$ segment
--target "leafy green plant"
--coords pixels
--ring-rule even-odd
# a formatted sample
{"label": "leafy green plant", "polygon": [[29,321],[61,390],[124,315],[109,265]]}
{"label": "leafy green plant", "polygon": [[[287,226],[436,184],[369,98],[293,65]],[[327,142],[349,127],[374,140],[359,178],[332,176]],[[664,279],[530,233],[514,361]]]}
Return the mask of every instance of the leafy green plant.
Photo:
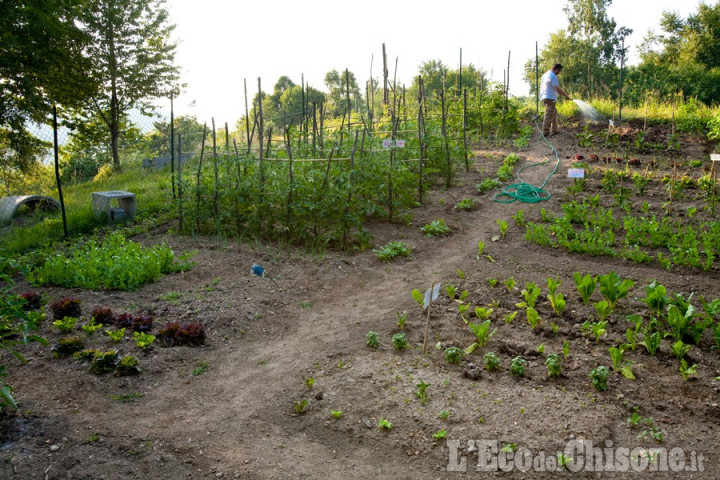
{"label": "leafy green plant", "polygon": [[121,358],[118,362],[116,368],[119,376],[125,376],[137,374],[141,371],[138,366],[138,360],[134,357],[130,355],[126,355]]}
{"label": "leafy green plant", "polygon": [[682,340],[678,340],[670,347],[674,356],[678,359],[683,359],[689,352],[692,346],[684,344]]}
{"label": "leafy green plant", "polygon": [[612,308],[610,304],[607,300],[602,300],[594,303],[594,307],[600,321],[605,321],[612,312]]}
{"label": "leafy green plant", "polygon": [[[27,278],[33,285],[44,285],[51,284],[71,288],[80,287],[95,290],[102,288],[124,290],[134,290],[144,284],[156,281],[164,274],[188,270],[194,265],[187,260],[194,254],[184,254],[179,257],[181,263],[175,263],[174,251],[166,244],[146,248],[138,243],[126,239],[121,233],[115,232],[104,239],[103,244],[92,240],[74,248],[68,257],[61,255],[49,256],[43,265],[33,270]],[[106,268],[110,264],[114,268]]]}
{"label": "leafy green plant", "polygon": [[611,308],[614,309],[618,300],[626,297],[631,289],[635,285],[634,281],[627,279],[623,280],[616,273],[611,271],[608,275],[601,275],[597,277],[600,291],[605,298],[609,303]]}
{"label": "leafy green plant", "polygon": [[512,323],[513,319],[514,320],[518,313],[519,312],[515,311],[507,314],[504,318],[505,323],[508,324]]}
{"label": "leafy green plant", "polygon": [[396,333],[392,338],[392,343],[394,348],[400,350],[407,349],[409,345],[406,337],[405,333]]}
{"label": "leafy green plant", "polygon": [[412,289],[411,294],[412,298],[418,303],[421,308],[424,306],[424,297],[423,293],[416,289]]}
{"label": "leafy green plant", "polygon": [[305,383],[308,389],[312,389],[315,383],[315,379],[311,377],[307,377],[309,378],[305,378]]}
{"label": "leafy green plant", "polygon": [[373,250],[377,257],[382,262],[389,262],[399,258],[406,258],[411,255],[411,251],[402,241],[390,241],[389,243],[377,250]]}
{"label": "leafy green plant", "polygon": [[456,204],[455,204],[454,208],[458,210],[469,211],[473,208],[475,204],[475,200],[470,198],[463,198],[461,201]]}
{"label": "leafy green plant", "polygon": [[[684,312],[677,305],[673,304],[667,308],[667,316],[666,320],[669,326],[672,337],[676,340],[681,340],[684,338],[691,338],[694,342],[697,338],[698,343],[705,325],[704,323],[697,324],[693,323],[694,307],[689,304]],[[697,330],[700,330],[698,335]]]}
{"label": "leafy green plant", "polygon": [[373,331],[369,331],[366,335],[366,345],[371,348],[376,349],[378,348],[379,344],[379,338],[378,333]]}
{"label": "leafy green plant", "polygon": [[494,278],[490,278],[492,279],[488,279],[488,282],[491,287],[494,288],[498,285],[498,280]]}
{"label": "leafy green plant", "polygon": [[444,357],[447,362],[453,364],[458,364],[463,356],[463,350],[457,347],[450,347],[445,349],[444,353]]}
{"label": "leafy green plant", "polygon": [[136,345],[143,350],[149,349],[155,340],[157,338],[153,335],[148,333],[140,332],[134,332],[133,339]]}
{"label": "leafy green plant", "polygon": [[483,361],[485,366],[488,371],[495,371],[499,369],[500,365],[500,360],[494,352],[487,352],[483,357]]}
{"label": "leafy green plant", "polygon": [[643,325],[643,319],[640,315],[634,314],[626,316],[626,320],[634,324],[634,328],[630,328],[626,329],[626,338],[628,342],[627,344],[634,352],[636,349],[638,337]]}
{"label": "leafy green plant", "polygon": [[511,362],[511,366],[510,368],[511,374],[517,377],[523,377],[525,372],[525,368],[527,365],[527,361],[522,358],[518,356],[513,358]]}
{"label": "leafy green plant", "polygon": [[421,227],[421,231],[428,237],[433,236],[440,236],[449,234],[451,231],[450,227],[447,225],[443,219],[433,220],[430,224],[427,224],[423,227]]}
{"label": "leafy green plant", "polygon": [[504,284],[509,294],[510,293],[511,293],[516,284],[516,282],[514,278],[513,277],[509,277],[508,279],[504,281]]}
{"label": "leafy green plant", "polygon": [[564,358],[566,358],[569,356],[570,352],[570,344],[568,340],[563,341],[563,345],[562,349]]}
{"label": "leafy green plant", "polygon": [[624,351],[622,347],[618,347],[612,346],[614,347],[609,347],[609,351],[611,358],[613,371],[617,372],[623,366],[624,358]]}
{"label": "leafy green plant", "polygon": [[191,322],[183,324],[176,322],[168,322],[158,331],[157,339],[161,345],[166,347],[178,345],[198,346],[205,343],[206,337],[204,325],[198,322]]}
{"label": "leafy green plant", "polygon": [[202,359],[197,359],[196,364],[196,365],[191,372],[192,377],[193,376],[197,376],[201,375],[206,372],[210,364],[209,361]]}
{"label": "leafy green plant", "polygon": [[537,300],[541,293],[541,289],[533,282],[528,282],[525,289],[521,292],[525,300],[526,306],[534,308]]}
{"label": "leafy green plant", "polygon": [[330,409],[330,413],[333,418],[338,419],[342,416],[343,412],[342,410],[336,410]]}
{"label": "leafy green plant", "polygon": [[540,325],[541,321],[539,314],[536,309],[531,307],[526,307],[526,314],[527,320],[533,330],[534,330]]}
{"label": "leafy green plant", "polygon": [[555,377],[560,377],[562,369],[561,366],[561,361],[558,355],[553,353],[548,355],[546,359],[546,365],[548,373],[548,377],[552,378]]}
{"label": "leafy green plant", "polygon": [[589,377],[594,388],[598,391],[607,391],[607,383],[609,372],[606,366],[598,366],[590,372]]}
{"label": "leafy green plant", "polygon": [[548,289],[549,292],[547,296],[556,315],[561,316],[564,311],[566,306],[566,302],[562,293],[557,293],[557,289],[562,283],[562,282],[551,277],[547,279]]}
{"label": "leafy green plant", "polygon": [[460,294],[459,299],[462,302],[466,301],[469,295],[469,292],[466,290],[462,290],[464,291]]}
{"label": "leafy green plant", "polygon": [[525,224],[524,215],[524,211],[521,209],[516,212],[512,217],[515,222],[518,226],[522,226]]}
{"label": "leafy green plant", "polygon": [[68,336],[59,339],[52,347],[52,353],[54,357],[59,358],[70,356],[84,349],[84,342],[80,337],[74,336]]}
{"label": "leafy green plant", "polygon": [[545,349],[545,345],[546,344],[542,343],[536,348],[536,351],[542,355],[543,354],[544,354]]}
{"label": "leafy green plant", "polygon": [[380,417],[378,424],[378,427],[382,430],[390,431],[393,427],[393,424],[389,421],[383,417]]}
{"label": "leafy green plant", "polygon": [[584,304],[587,305],[589,302],[591,296],[595,289],[596,283],[594,279],[588,274],[584,276],[577,272],[576,271],[573,275],[574,282]]}
{"label": "leafy green plant", "polygon": [[441,419],[446,420],[450,417],[451,413],[449,410],[442,410],[438,415]]}
{"label": "leafy green plant", "polygon": [[456,298],[457,296],[457,288],[451,284],[447,284],[445,288],[448,296],[451,300]]}
{"label": "leafy green plant", "polygon": [[483,348],[497,331],[497,329],[491,330],[491,320],[485,320],[484,322],[477,324],[470,322],[468,326],[475,336],[477,341],[468,347],[464,352],[469,355],[477,348]]}
{"label": "leafy green plant", "polygon": [[114,349],[109,351],[101,352],[97,352],[90,364],[90,368],[91,372],[97,375],[112,372],[118,363],[118,352]]}
{"label": "leafy green plant", "polygon": [[656,317],[660,317],[665,308],[669,302],[669,299],[667,295],[666,287],[662,286],[655,281],[645,288],[646,295],[643,301],[649,307]]}
{"label": "leafy green plant", "polygon": [[689,366],[686,360],[682,357],[681,364],[679,370],[684,380],[687,381],[689,377],[696,374],[697,366],[696,364]]}
{"label": "leafy green plant", "polygon": [[294,401],[293,405],[296,413],[299,415],[304,414],[307,410],[307,408],[309,404],[309,400],[308,399],[304,399],[302,400],[298,400]]}
{"label": "leafy green plant", "polygon": [[475,309],[475,313],[476,317],[480,320],[487,320],[490,316],[492,314],[493,310],[492,308],[482,307],[476,307]]}
{"label": "leafy green plant", "polygon": [[71,333],[78,321],[78,319],[73,317],[65,317],[61,320],[56,320],[52,323],[60,332],[65,333]]}
{"label": "leafy green plant", "polygon": [[645,346],[646,349],[651,356],[655,356],[661,344],[662,336],[661,332],[657,331],[651,333],[646,329],[643,334],[643,341],[639,342],[639,344]]}
{"label": "leafy green plant", "polygon": [[604,336],[606,332],[606,328],[608,323],[607,321],[601,321],[597,322],[593,322],[591,325],[591,330],[596,342],[598,342],[602,336]]}
{"label": "leafy green plant", "polygon": [[500,237],[504,239],[506,235],[508,230],[508,222],[502,219],[499,219],[495,221],[498,225],[499,227]]}
{"label": "leafy green plant", "polygon": [[103,327],[103,324],[99,323],[95,323],[95,319],[91,317],[91,319],[89,323],[81,327],[88,335],[92,335]]}
{"label": "leafy green plant", "polygon": [[497,180],[492,178],[488,178],[476,185],[476,189],[477,189],[479,193],[484,193],[500,186],[500,182]]}
{"label": "leafy green plant", "polygon": [[444,428],[439,431],[435,433],[431,436],[437,440],[440,440],[447,437],[447,432]]}
{"label": "leafy green plant", "polygon": [[106,329],[105,332],[110,338],[113,342],[117,342],[121,341],[124,337],[125,332],[126,328],[122,328],[117,330]]}
{"label": "leafy green plant", "polygon": [[115,323],[114,315],[111,309],[103,307],[98,307],[93,309],[91,313],[91,320],[99,324],[104,325],[111,325]]}
{"label": "leafy green plant", "polygon": [[424,381],[422,379],[416,386],[418,390],[416,392],[417,397],[421,400],[421,404],[425,404],[426,400],[426,390],[430,385]]}
{"label": "leafy green plant", "polygon": [[402,330],[404,327],[405,323],[407,319],[408,313],[405,311],[402,312],[396,311],[396,315],[398,319],[398,323],[397,324],[399,329]]}

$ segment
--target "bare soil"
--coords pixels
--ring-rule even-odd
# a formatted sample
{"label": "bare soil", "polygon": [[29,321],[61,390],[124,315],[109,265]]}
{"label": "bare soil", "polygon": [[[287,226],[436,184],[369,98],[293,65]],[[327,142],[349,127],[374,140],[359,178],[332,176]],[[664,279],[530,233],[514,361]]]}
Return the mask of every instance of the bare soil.
{"label": "bare soil", "polygon": [[[81,298],[86,315],[96,306],[110,307],[115,313],[153,314],[157,326],[167,321],[199,321],[206,325],[208,337],[205,347],[155,347],[143,354],[129,338],[115,346],[100,332],[86,342],[88,347],[113,348],[138,356],[142,372],[134,377],[96,376],[77,360],[53,358],[49,348],[34,344],[24,350],[29,362],[11,365],[9,383],[13,384],[21,408],[3,419],[1,479],[252,478],[455,478],[476,475],[477,454],[471,451],[469,440],[493,440],[553,456],[571,439],[591,440],[599,447],[681,448],[704,456],[704,472],[651,473],[659,478],[720,478],[719,389],[720,362],[707,333],[700,348],[693,347],[689,361],[698,365],[696,379],[684,382],[666,341],[657,357],[649,356],[642,347],[625,353],[638,379],[632,381],[612,372],[607,392],[595,392],[587,375],[598,365],[610,366],[609,347],[625,341],[626,314],[648,312],[641,301],[644,286],[656,279],[672,292],[715,298],[720,296],[718,268],[707,272],[691,269],[661,270],[657,264],[644,265],[614,258],[584,256],[537,246],[524,240],[525,229],[515,225],[512,215],[522,208],[526,220],[538,221],[541,207],[558,214],[572,181],[564,176],[573,156],[594,153],[577,147],[574,127],[553,138],[564,164],[548,184],[552,199],[541,204],[495,203],[491,194],[479,195],[474,185],[498,168],[509,149],[478,150],[473,171],[459,175],[453,188],[431,190],[426,206],[413,210],[411,224],[370,222],[377,247],[398,239],[412,248],[412,258],[381,264],[372,251],[349,254],[331,252],[316,258],[289,249],[169,235],[160,230],[138,239],[146,244],[168,241],[176,251],[198,249],[197,267],[132,292],[40,289],[50,301],[71,295]],[[443,293],[431,311],[427,355],[421,354],[426,317],[409,293],[414,287],[423,291],[436,281],[468,291],[472,307],[496,303],[491,318],[498,331],[485,348],[479,349],[455,366],[444,361],[442,347],[470,345],[475,339],[457,312],[457,303]],[[581,333],[579,325],[595,316],[593,307],[581,304],[571,277],[575,271],[597,275],[613,271],[638,283],[630,297],[620,301],[604,338],[597,342]],[[543,323],[533,332],[521,311],[511,324],[502,317],[516,310],[525,282],[535,282],[544,289],[538,307]],[[515,472],[483,474],[503,478],[629,478],[632,473]],[[568,306],[562,317],[555,317],[545,296],[548,276],[561,278]],[[548,379],[544,360],[548,353],[561,353],[564,340],[571,344],[560,379]],[[648,427],[627,425],[634,408],[663,432],[663,443],[637,437]],[[447,471],[451,451],[446,441],[457,439],[467,460],[467,473]],[[390,348],[392,335],[399,331],[396,312],[408,312],[405,329],[411,348],[401,351]],[[425,237],[419,227],[441,217],[454,229],[447,237]],[[548,149],[532,140],[519,165],[542,160]],[[523,180],[539,185],[552,168],[552,164],[527,170]],[[499,372],[484,371],[481,356],[493,350],[502,360]],[[702,142],[686,139],[682,159],[701,158]],[[528,360],[525,377],[515,378],[508,369],[515,355]],[[644,168],[657,157],[656,169],[669,170],[671,157],[639,155]],[[477,206],[468,213],[452,208],[463,197],[476,198]],[[277,282],[249,275],[253,261],[263,266]],[[364,335],[371,330],[380,334],[381,349],[367,348]],[[646,199],[659,208],[662,186],[649,187]],[[495,242],[500,218],[510,225],[507,236]],[[48,320],[42,333],[52,342],[59,337]],[[424,404],[416,394],[420,380],[429,384]],[[488,257],[477,258],[477,241],[485,241]],[[308,399],[307,411],[298,415],[293,402]],[[381,416],[394,424],[389,432],[377,428]],[[512,276],[518,285],[508,293],[502,282]],[[587,180],[591,193],[599,188],[599,177]],[[689,195],[676,209],[697,203]],[[445,439],[432,438],[441,429],[448,431]],[[488,279],[499,279],[498,287],[491,287]],[[344,412],[333,419],[330,409]],[[18,292],[30,289],[21,281]],[[544,356],[536,351],[544,343]]]}

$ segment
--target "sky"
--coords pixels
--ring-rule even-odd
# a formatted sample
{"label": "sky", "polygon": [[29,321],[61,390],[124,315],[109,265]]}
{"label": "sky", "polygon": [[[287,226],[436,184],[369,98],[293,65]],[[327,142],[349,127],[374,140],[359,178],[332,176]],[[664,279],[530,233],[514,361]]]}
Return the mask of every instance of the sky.
{"label": "sky", "polygon": [[[510,50],[510,90],[513,95],[528,95],[529,87],[522,79],[523,64],[535,55],[535,41],[541,49],[552,33],[566,27],[567,20],[563,10],[567,0],[440,1],[412,0],[364,0],[360,2],[345,2],[334,0],[267,0],[261,3],[242,0],[169,0],[167,4],[178,43],[176,62],[180,65],[185,89],[175,102],[175,115],[195,115],[201,123],[215,118],[217,124],[229,123],[232,127],[245,111],[243,80],[247,80],[249,100],[258,90],[258,76],[264,91],[271,92],[278,77],[286,75],[299,85],[303,74],[309,86],[324,90],[323,78],[330,69],[354,71],[362,90],[370,77],[371,59],[373,78],[382,77],[382,43],[386,46],[391,79],[397,58],[398,84],[410,85],[422,62],[437,58],[452,69],[458,68],[460,48],[463,53],[463,64],[471,63],[491,74],[493,80],[502,81]],[[631,64],[638,61],[636,50],[649,28],[658,32],[662,11],[674,11],[684,17],[697,10],[701,0],[615,0],[608,10],[619,26],[626,26],[634,31],[627,41]]]}

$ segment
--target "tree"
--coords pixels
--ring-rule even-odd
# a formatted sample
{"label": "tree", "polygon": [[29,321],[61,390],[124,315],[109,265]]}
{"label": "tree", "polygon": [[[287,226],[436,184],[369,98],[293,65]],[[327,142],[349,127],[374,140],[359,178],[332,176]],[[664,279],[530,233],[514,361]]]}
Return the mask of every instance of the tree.
{"label": "tree", "polygon": [[82,19],[85,31],[92,38],[85,55],[93,62],[89,74],[100,86],[99,91],[76,112],[75,123],[85,121],[96,115],[103,120],[108,129],[113,165],[120,168],[119,143],[122,120],[131,109],[138,109],[144,113],[153,111],[151,100],[167,96],[178,89],[179,68],[173,64],[176,44],[169,38],[175,26],[168,23],[168,13],[164,7],[164,0],[89,0],[89,7],[84,12]]}
{"label": "tree", "polygon": [[[539,67],[542,74],[556,63],[563,64],[563,84],[565,89],[587,98],[595,96],[615,96],[617,92],[615,86],[619,71],[617,63],[626,52],[623,48],[623,39],[633,31],[622,26],[619,30],[615,21],[607,16],[607,9],[613,0],[569,0],[564,10],[568,18],[568,27],[550,35],[550,39],[540,53]],[[535,58],[526,61],[524,72],[525,79],[531,87],[532,93],[536,92]]]}
{"label": "tree", "polygon": [[347,90],[349,85],[350,98],[352,103],[354,98],[361,97],[361,93],[355,77],[354,73],[347,70],[340,72],[334,69],[326,73],[324,80],[325,85],[328,91],[327,100],[329,104],[327,111],[333,116],[341,116],[345,114],[348,108],[347,103]]}
{"label": "tree", "polygon": [[29,132],[27,128],[30,122],[42,123],[47,121],[54,103],[69,106],[74,105],[94,91],[95,84],[85,73],[90,63],[81,53],[89,39],[76,24],[85,2],[73,0],[14,0],[0,2],[0,167],[4,172],[27,173],[46,151],[47,146]]}

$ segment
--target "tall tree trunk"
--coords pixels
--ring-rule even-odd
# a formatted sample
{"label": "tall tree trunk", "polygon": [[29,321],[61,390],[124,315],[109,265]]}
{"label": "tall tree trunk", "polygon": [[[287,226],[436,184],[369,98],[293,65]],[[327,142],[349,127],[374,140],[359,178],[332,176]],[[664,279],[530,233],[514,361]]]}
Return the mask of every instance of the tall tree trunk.
{"label": "tall tree trunk", "polygon": [[109,12],[108,25],[108,48],[111,85],[110,120],[109,125],[111,137],[111,147],[113,166],[116,170],[120,168],[119,151],[118,143],[119,135],[119,119],[120,115],[119,108],[119,100],[117,94],[117,60],[115,48],[114,23],[114,12],[112,7]]}

